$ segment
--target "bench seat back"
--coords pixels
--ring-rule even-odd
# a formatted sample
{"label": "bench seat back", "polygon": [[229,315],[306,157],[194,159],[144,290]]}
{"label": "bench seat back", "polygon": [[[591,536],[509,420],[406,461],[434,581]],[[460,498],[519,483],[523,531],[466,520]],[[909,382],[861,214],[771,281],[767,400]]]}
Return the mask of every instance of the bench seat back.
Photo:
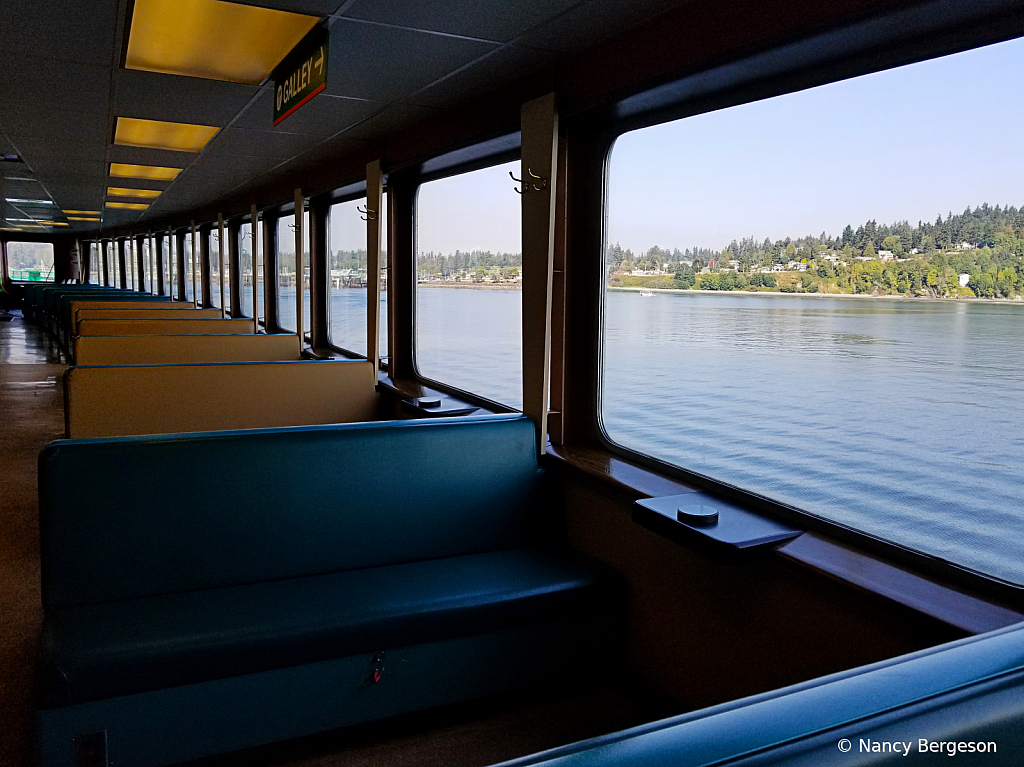
{"label": "bench seat back", "polygon": [[376,419],[377,401],[372,363],[356,360],[304,361],[74,367],[65,372],[64,385],[66,437],[75,438],[193,432],[364,421]]}
{"label": "bench seat back", "polygon": [[73,343],[75,364],[86,366],[101,365],[123,365],[297,360],[301,358],[298,336],[290,334],[257,335],[253,334],[233,335],[178,335],[78,336]]}
{"label": "bench seat back", "polygon": [[42,450],[39,466],[43,600],[47,609],[144,597],[471,554],[524,545],[542,500],[533,424],[519,414],[477,418],[381,422],[209,434],[55,441]]}
{"label": "bench seat back", "polygon": [[229,334],[252,333],[254,329],[252,319],[231,319],[210,318],[206,319],[91,319],[83,320],[78,323],[78,335],[164,335],[187,334]]}

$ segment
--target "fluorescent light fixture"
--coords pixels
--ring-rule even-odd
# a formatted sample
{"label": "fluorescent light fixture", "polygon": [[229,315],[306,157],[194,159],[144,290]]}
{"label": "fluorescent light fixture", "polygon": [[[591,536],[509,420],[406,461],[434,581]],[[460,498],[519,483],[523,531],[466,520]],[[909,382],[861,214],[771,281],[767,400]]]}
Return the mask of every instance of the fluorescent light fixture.
{"label": "fluorescent light fixture", "polygon": [[32,199],[5,198],[8,203],[30,205],[55,205],[52,201],[48,200]]}
{"label": "fluorescent light fixture", "polygon": [[89,216],[96,216],[100,215],[100,211],[84,210],[65,210],[64,213],[69,214]]}
{"label": "fluorescent light fixture", "polygon": [[111,201],[105,202],[105,207],[118,209],[139,210],[144,210],[148,208],[149,204],[123,202]]}
{"label": "fluorescent light fixture", "polygon": [[173,180],[183,169],[158,166],[137,165],[118,163],[110,163],[110,175],[114,177],[147,179],[154,180]]}
{"label": "fluorescent light fixture", "polygon": [[107,196],[122,197],[130,197],[148,199],[153,199],[157,197],[161,194],[160,190],[126,188],[116,187],[108,187],[107,192]]}
{"label": "fluorescent light fixture", "polygon": [[219,129],[214,126],[169,122],[125,117],[118,117],[116,125],[114,143],[118,145],[189,152],[200,152]]}
{"label": "fluorescent light fixture", "polygon": [[250,84],[260,84],[318,21],[318,17],[218,0],[135,0],[125,67],[132,69]]}
{"label": "fluorescent light fixture", "polygon": [[85,222],[99,222],[101,219],[97,217],[68,216],[68,221]]}

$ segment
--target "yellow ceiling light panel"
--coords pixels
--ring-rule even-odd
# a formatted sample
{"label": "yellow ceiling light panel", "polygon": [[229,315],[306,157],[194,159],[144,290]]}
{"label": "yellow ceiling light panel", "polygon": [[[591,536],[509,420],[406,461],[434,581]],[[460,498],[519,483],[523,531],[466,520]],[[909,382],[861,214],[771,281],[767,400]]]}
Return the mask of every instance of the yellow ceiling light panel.
{"label": "yellow ceiling light panel", "polygon": [[99,222],[101,219],[98,217],[90,217],[72,216],[68,216],[68,221],[85,222]]}
{"label": "yellow ceiling light panel", "polygon": [[85,216],[96,216],[100,215],[100,211],[82,210],[65,210],[64,213],[67,214]]}
{"label": "yellow ceiling light panel", "polygon": [[110,163],[110,175],[114,177],[156,180],[174,180],[182,169],[178,168],[117,163]]}
{"label": "yellow ceiling light panel", "polygon": [[114,143],[118,145],[189,152],[199,152],[218,131],[218,127],[123,117],[117,117]]}
{"label": "yellow ceiling light panel", "polygon": [[118,197],[130,197],[146,199],[154,199],[161,194],[161,190],[141,189],[114,187],[108,187],[107,192],[107,196]]}
{"label": "yellow ceiling light panel", "polygon": [[318,22],[318,17],[218,0],[135,0],[125,68],[258,85]]}
{"label": "yellow ceiling light panel", "polygon": [[105,207],[117,209],[138,210],[144,210],[148,208],[148,204],[111,201],[105,202]]}

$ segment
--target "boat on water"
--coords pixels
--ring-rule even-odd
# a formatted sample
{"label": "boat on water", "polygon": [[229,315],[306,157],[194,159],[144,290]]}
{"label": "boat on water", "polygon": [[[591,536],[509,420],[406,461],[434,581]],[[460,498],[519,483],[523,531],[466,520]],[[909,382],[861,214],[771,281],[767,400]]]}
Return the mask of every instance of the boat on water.
{"label": "boat on water", "polygon": [[644,290],[646,291],[641,291],[640,295],[645,298],[654,297],[655,293],[652,291]]}

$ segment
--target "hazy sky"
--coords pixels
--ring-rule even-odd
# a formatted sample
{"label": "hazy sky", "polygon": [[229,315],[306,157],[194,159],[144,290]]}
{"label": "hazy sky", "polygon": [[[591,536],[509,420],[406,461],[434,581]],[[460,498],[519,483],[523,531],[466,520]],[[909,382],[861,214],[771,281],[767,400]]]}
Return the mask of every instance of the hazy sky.
{"label": "hazy sky", "polygon": [[463,251],[488,250],[495,252],[519,252],[521,248],[521,197],[513,191],[517,185],[508,175],[510,171],[519,179],[519,161],[433,181],[420,186],[417,203],[417,250],[421,253],[432,252],[450,253],[458,249]]}
{"label": "hazy sky", "polygon": [[[928,219],[983,203],[1024,206],[1024,41],[1018,40],[632,132],[617,140],[611,155],[609,195],[609,240],[639,252],[656,244],[665,247],[725,247],[731,239],[752,235],[760,239],[826,233],[839,235],[846,224]],[[425,184],[418,195],[419,252],[466,250],[518,251],[520,247],[520,202],[507,171],[519,176],[518,162]]]}

